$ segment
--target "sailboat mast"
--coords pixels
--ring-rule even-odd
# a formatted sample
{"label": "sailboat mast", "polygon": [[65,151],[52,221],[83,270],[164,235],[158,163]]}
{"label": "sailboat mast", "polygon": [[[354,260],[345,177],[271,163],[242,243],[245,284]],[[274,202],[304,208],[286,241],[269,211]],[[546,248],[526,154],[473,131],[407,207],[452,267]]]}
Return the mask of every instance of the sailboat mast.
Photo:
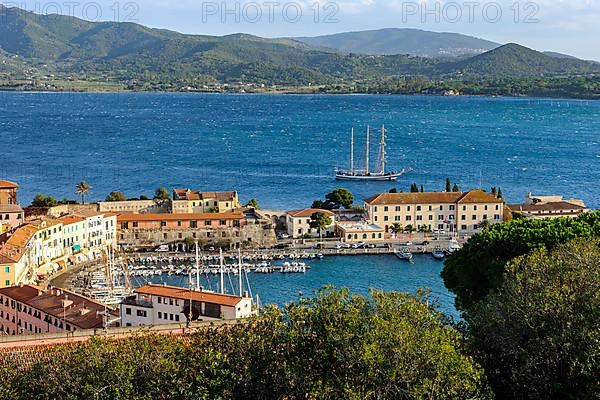
{"label": "sailboat mast", "polygon": [[221,294],[224,294],[224,268],[223,264],[224,260],[223,261],[223,256],[222,247],[220,250],[220,286]]}
{"label": "sailboat mast", "polygon": [[385,129],[384,125],[382,125],[382,129],[381,148],[381,175],[385,175],[386,152],[385,147]]}
{"label": "sailboat mast", "polygon": [[200,288],[200,283],[199,260],[199,249],[198,242],[196,242],[195,258],[196,262],[196,290],[199,290]]}
{"label": "sailboat mast", "polygon": [[243,282],[242,277],[243,279],[242,272],[243,270],[241,248],[238,248],[239,269],[239,296],[242,297],[243,295]]}
{"label": "sailboat mast", "polygon": [[351,135],[351,144],[350,163],[350,170],[352,175],[354,175],[354,128],[352,128]]}
{"label": "sailboat mast", "polygon": [[366,146],[366,166],[365,168],[366,174],[369,174],[369,160],[370,134],[370,126],[367,127]]}

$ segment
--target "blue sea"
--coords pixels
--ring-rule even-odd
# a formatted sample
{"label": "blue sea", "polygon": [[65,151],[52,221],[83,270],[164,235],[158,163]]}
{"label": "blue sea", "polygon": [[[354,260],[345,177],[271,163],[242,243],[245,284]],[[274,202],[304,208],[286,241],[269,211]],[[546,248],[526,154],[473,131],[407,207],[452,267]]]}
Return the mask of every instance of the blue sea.
{"label": "blue sea", "polygon": [[[155,187],[188,187],[200,190],[238,190],[243,202],[255,197],[265,209],[293,209],[305,207],[336,187],[346,187],[354,193],[357,203],[372,195],[392,188],[408,190],[413,181],[427,190],[442,190],[447,176],[462,189],[499,186],[509,202],[521,202],[528,191],[538,194],[557,194],[583,199],[590,207],[600,208],[600,103],[589,101],[512,98],[346,95],[249,95],[134,93],[0,93],[0,178],[20,182],[20,201],[27,205],[37,193],[76,200],[75,184],[86,179],[92,186],[90,200],[102,200],[110,191],[122,191],[129,197],[152,196]],[[439,276],[440,265],[427,266],[429,261],[417,260],[413,270],[392,258],[333,259],[304,277],[259,278],[256,284],[264,301],[280,303],[296,298],[300,291],[306,294],[326,283],[349,286],[359,292],[372,285],[387,290],[415,290],[421,286],[432,286],[447,311],[453,308]],[[348,166],[350,129],[356,128],[356,164],[364,163],[364,138],[367,125],[375,129],[386,125],[388,164],[391,169],[413,168],[413,172],[396,183],[338,183],[333,178],[335,168]],[[378,137],[375,131],[371,151],[374,162]],[[262,279],[272,279],[263,287]]]}

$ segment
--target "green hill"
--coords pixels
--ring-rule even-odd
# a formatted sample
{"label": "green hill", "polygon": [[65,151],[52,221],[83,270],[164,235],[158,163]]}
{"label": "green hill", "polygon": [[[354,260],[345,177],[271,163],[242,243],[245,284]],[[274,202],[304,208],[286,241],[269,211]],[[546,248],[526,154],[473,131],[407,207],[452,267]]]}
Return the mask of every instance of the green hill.
{"label": "green hill", "polygon": [[[406,55],[385,55],[347,54],[325,49],[292,39],[268,39],[246,34],[222,36],[190,35],[128,23],[103,22],[95,23],[60,15],[42,16],[15,8],[0,7],[0,89],[19,90],[113,90],[117,89],[150,90],[228,90],[235,85],[239,90],[249,86],[255,88],[278,86],[293,90],[332,92],[442,93],[449,89],[463,90],[460,81],[476,87],[468,93],[507,93],[499,86],[514,88],[510,80],[525,78],[584,76],[584,80],[566,89],[563,81],[555,84],[563,88],[559,95],[571,92],[595,95],[598,85],[593,74],[600,74],[600,65],[580,60],[552,57],[518,45],[510,44],[473,57],[435,58]],[[379,39],[382,31],[376,31],[371,39],[386,47],[385,40]],[[528,82],[524,87],[525,93],[532,93]],[[464,42],[453,41],[467,47],[470,39]],[[432,42],[432,50],[440,46]],[[485,82],[495,80],[492,85]]]}
{"label": "green hill", "polygon": [[338,50],[343,52],[376,55],[409,54],[414,56],[433,57],[453,57],[479,54],[500,46],[500,44],[473,37],[455,33],[425,31],[417,29],[405,29],[391,28],[385,29],[343,33],[313,37],[300,37],[295,39],[313,46]]}
{"label": "green hill", "polygon": [[599,73],[600,69],[597,65],[586,61],[570,58],[561,58],[547,55],[520,45],[511,43],[477,56],[454,63],[448,63],[441,67],[441,71],[473,76],[498,77],[522,77],[575,75]]}

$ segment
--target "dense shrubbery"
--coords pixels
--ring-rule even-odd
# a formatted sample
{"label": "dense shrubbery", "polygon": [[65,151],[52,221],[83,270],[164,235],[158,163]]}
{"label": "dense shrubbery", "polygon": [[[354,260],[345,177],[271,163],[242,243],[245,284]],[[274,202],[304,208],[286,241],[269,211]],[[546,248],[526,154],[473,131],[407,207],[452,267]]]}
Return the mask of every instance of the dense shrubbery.
{"label": "dense shrubbery", "polygon": [[537,250],[508,264],[502,287],[472,308],[467,317],[468,335],[471,348],[484,367],[497,398],[534,399],[554,398],[559,399],[591,399],[600,397],[600,377],[598,368],[600,364],[600,253],[599,242],[579,240],[558,246],[553,251]]}
{"label": "dense shrubbery", "polygon": [[589,238],[600,237],[600,212],[585,213],[576,219],[567,218],[539,220],[529,219],[519,219],[489,227],[484,232],[474,235],[460,252],[456,253],[447,260],[442,275],[446,286],[457,295],[457,307],[468,312],[469,308],[484,298],[495,289],[501,286],[506,263],[516,257],[524,255],[536,249],[541,248],[551,249],[557,245],[578,238]]}
{"label": "dense shrubbery", "polygon": [[189,337],[172,337],[145,335],[117,342],[97,339],[79,347],[50,349],[44,360],[23,372],[2,370],[4,378],[0,385],[1,398],[22,399],[286,399],[431,399],[491,398],[483,372],[463,351],[461,334],[446,321],[444,316],[434,311],[426,295],[418,294],[416,298],[403,294],[374,292],[371,297],[351,296],[348,291],[327,290],[312,298],[289,306],[283,311],[271,307],[260,319],[228,328],[206,330]]}

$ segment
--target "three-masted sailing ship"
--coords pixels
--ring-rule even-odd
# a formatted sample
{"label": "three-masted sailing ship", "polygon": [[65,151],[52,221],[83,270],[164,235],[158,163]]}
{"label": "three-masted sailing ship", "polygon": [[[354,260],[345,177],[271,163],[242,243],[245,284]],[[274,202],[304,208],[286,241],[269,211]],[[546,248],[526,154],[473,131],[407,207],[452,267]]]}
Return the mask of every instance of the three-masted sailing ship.
{"label": "three-masted sailing ship", "polygon": [[370,170],[370,127],[367,127],[366,144],[366,157],[364,169],[356,169],[354,164],[354,128],[352,128],[351,134],[350,167],[348,170],[336,170],[336,179],[350,181],[395,181],[401,176],[411,171],[404,168],[401,172],[390,172],[386,171],[386,129],[382,125],[381,132],[381,138],[378,156],[377,167],[375,171]]}

